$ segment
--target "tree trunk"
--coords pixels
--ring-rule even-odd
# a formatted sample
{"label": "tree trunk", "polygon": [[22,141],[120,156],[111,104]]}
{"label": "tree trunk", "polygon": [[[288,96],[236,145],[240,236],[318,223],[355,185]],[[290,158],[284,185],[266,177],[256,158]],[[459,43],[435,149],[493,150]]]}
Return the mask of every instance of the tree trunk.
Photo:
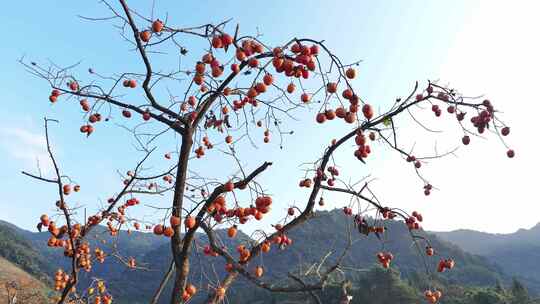
{"label": "tree trunk", "polygon": [[[183,252],[182,248],[183,246],[181,231],[182,224],[174,228],[175,232],[171,240],[171,249],[176,270],[175,275],[174,286],[170,301],[171,304],[179,304],[183,303],[182,296],[189,271],[189,252]],[[185,134],[183,134],[176,176],[176,181],[172,206],[173,210],[172,212],[174,216],[182,217],[182,209],[185,187],[187,176],[187,171],[190,151],[193,143],[192,138],[192,132],[191,128],[186,128]]]}

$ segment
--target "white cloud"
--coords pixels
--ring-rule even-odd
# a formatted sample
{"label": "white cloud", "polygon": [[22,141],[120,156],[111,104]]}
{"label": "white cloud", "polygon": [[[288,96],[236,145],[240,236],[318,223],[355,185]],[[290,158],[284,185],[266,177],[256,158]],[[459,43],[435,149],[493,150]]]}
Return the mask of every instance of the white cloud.
{"label": "white cloud", "polygon": [[21,162],[24,169],[37,174],[39,173],[38,166],[41,171],[41,174],[46,175],[52,172],[52,164],[47,153],[45,136],[43,134],[28,130],[21,127],[16,126],[12,127],[0,127],[0,149],[9,155],[9,157]]}

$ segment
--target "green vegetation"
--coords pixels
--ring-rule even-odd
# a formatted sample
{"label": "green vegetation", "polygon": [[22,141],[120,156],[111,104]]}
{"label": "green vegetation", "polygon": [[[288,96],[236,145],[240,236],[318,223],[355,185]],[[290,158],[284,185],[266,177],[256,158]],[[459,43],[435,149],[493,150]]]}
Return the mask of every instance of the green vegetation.
{"label": "green vegetation", "polygon": [[13,227],[6,225],[0,225],[0,256],[16,265],[17,265],[25,271],[41,279],[46,279],[47,273],[51,271],[51,268],[41,253],[34,249],[31,242],[19,234]]}
{"label": "green vegetation", "polygon": [[[391,269],[387,270],[379,267],[375,267],[351,279],[353,288],[348,291],[349,295],[353,297],[351,303],[380,304],[396,303],[405,304],[427,303],[427,301],[421,301],[425,289],[430,287],[419,288],[418,281],[402,279],[398,271]],[[440,303],[451,304],[531,304],[536,303],[528,296],[527,291],[519,281],[514,280],[511,286],[506,289],[499,284],[488,287],[473,287],[453,284],[445,286],[436,281],[431,281],[431,289],[434,285],[444,293]],[[236,293],[229,297],[231,303],[277,304],[282,303],[306,303],[306,295],[278,293],[272,293],[258,289],[244,289],[241,294]],[[316,293],[322,303],[338,303],[341,296],[341,286],[329,285],[321,292]]]}
{"label": "green vegetation", "polygon": [[[441,290],[444,295],[440,303],[451,304],[500,304],[533,304],[527,290],[534,294],[539,286],[534,282],[522,278],[514,279],[486,258],[468,253],[456,246],[441,240],[437,236],[424,232],[420,233],[428,237],[437,255],[426,259],[422,242],[418,247],[414,246],[405,226],[402,222],[390,221],[383,223],[387,230],[381,241],[373,234],[366,236],[353,229],[351,217],[347,217],[339,210],[329,212],[318,212],[313,220],[288,233],[295,243],[285,251],[275,246],[261,259],[254,259],[253,268],[260,260],[265,269],[263,280],[283,284],[289,283],[287,273],[305,270],[331,252],[326,259],[325,266],[332,265],[347,245],[347,231],[351,231],[352,245],[342,264],[344,269],[339,278],[333,278],[323,291],[317,293],[323,303],[337,303],[341,295],[341,286],[335,283],[345,278],[353,283],[349,294],[354,297],[352,303],[376,304],[381,303],[423,303],[423,291],[430,289]],[[92,276],[104,279],[115,298],[115,303],[124,304],[148,303],[171,259],[169,245],[165,240],[146,233],[135,232],[128,236],[126,232],[121,232],[116,242],[102,229],[98,228],[90,239],[92,246],[99,245],[105,252],[110,252],[115,243],[124,256],[134,256],[140,265],[150,270],[144,271],[135,271],[128,269],[116,259],[111,257],[103,264],[95,263]],[[0,224],[0,255],[37,277],[44,277],[59,267],[67,268],[69,260],[64,258],[61,249],[52,249],[46,246],[47,233],[31,233],[7,224]],[[305,303],[306,294],[271,293],[254,287],[253,283],[240,279],[228,293],[229,303]],[[194,252],[190,281],[204,291],[209,283],[214,285],[225,276],[223,259],[206,257],[199,249]],[[426,275],[426,266],[433,271],[439,258],[454,257],[457,267],[441,274]],[[382,250],[391,251],[395,257],[389,270],[377,266],[375,254]],[[233,248],[248,237],[240,232],[235,239],[226,238],[225,231],[218,231],[218,236],[227,248]],[[200,292],[190,303],[204,303],[204,292]],[[204,235],[200,234],[197,243],[200,248],[207,243]],[[82,284],[91,277],[81,273]],[[290,269],[291,265],[300,265],[295,269]]]}

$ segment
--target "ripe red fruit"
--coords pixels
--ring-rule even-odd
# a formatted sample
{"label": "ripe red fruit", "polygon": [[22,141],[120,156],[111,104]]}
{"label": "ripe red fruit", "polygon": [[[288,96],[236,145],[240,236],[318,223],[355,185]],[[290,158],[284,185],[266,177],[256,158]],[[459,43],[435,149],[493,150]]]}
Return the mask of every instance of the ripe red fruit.
{"label": "ripe red fruit", "polygon": [[174,229],[171,227],[166,227],[163,231],[163,235],[167,237],[172,237],[174,234]]}
{"label": "ripe red fruit", "polygon": [[184,290],[182,293],[182,300],[185,302],[189,301],[189,300],[191,297],[189,293],[188,294],[187,290]]}
{"label": "ripe red fruit", "polygon": [[249,66],[253,68],[256,68],[258,65],[258,60],[255,58],[251,58],[248,63]]}
{"label": "ripe red fruit", "polygon": [[507,151],[507,155],[509,158],[513,158],[515,155],[515,154],[514,150],[510,149]]}
{"label": "ripe red fruit", "polygon": [[326,115],[323,113],[318,113],[316,117],[316,121],[319,123],[324,123],[326,120]]}
{"label": "ripe red fruit", "polygon": [[158,19],[152,23],[152,30],[157,33],[161,32],[164,26],[162,21]]}
{"label": "ripe red fruit", "polygon": [[335,93],[337,90],[337,83],[331,82],[330,81],[327,85],[327,92],[331,94]]}
{"label": "ripe red fruit", "polygon": [[270,86],[273,82],[273,76],[270,74],[265,74],[264,78],[263,76],[263,81],[265,85]]}
{"label": "ripe red fruit", "polygon": [[231,65],[231,69],[235,74],[239,73],[240,69],[239,65],[237,64],[233,64]]}
{"label": "ripe red fruit", "polygon": [[262,45],[258,43],[254,42],[252,42],[253,51],[257,53],[262,53],[264,50]]}
{"label": "ripe red fruit", "polygon": [[134,88],[138,85],[137,84],[136,80],[132,79],[130,80],[129,80],[128,84],[130,88]]}
{"label": "ripe red fruit", "polygon": [[[223,71],[219,66],[217,67],[212,67],[211,71],[213,72],[211,73],[212,77],[216,78],[222,75]],[[202,87],[201,90],[203,89]]]}
{"label": "ripe red fruit", "polygon": [[69,84],[69,88],[73,91],[77,91],[79,88],[79,86],[77,82],[75,81],[71,81]]}
{"label": "ripe red fruit", "polygon": [[313,45],[310,47],[310,51],[311,55],[315,55],[314,56],[318,55],[319,51],[319,49],[318,45]]}
{"label": "ripe red fruit", "polygon": [[345,89],[342,93],[342,95],[344,98],[349,100],[353,98],[353,91],[350,89]]}
{"label": "ripe red fruit", "polygon": [[198,85],[202,85],[204,80],[204,76],[200,75],[201,74],[196,74],[193,79],[194,83]]}
{"label": "ripe red fruit", "polygon": [[505,127],[501,129],[501,133],[503,136],[507,136],[510,132],[510,128],[509,127]]}
{"label": "ripe red fruit", "polygon": [[455,108],[454,106],[450,106],[447,108],[447,112],[451,114],[453,114],[455,112]]}
{"label": "ripe red fruit", "polygon": [[362,108],[362,112],[363,112],[365,118],[369,120],[370,119],[372,118],[374,114],[373,115],[373,110],[371,106],[369,104],[365,104]]}
{"label": "ripe red fruit", "polygon": [[301,96],[301,101],[304,103],[308,103],[310,101],[310,97],[307,93],[303,93]]}
{"label": "ripe red fruit", "polygon": [[421,162],[417,160],[415,163],[415,167],[418,168],[422,167],[421,166]]}
{"label": "ripe red fruit", "polygon": [[212,39],[212,47],[215,48],[221,48],[223,47],[223,43],[220,37],[218,36],[214,36]]}
{"label": "ripe red fruit", "polygon": [[327,120],[332,120],[336,117],[336,113],[331,109],[329,109],[325,111],[325,115]]}
{"label": "ripe red fruit", "polygon": [[231,226],[227,231],[227,233],[230,238],[234,238],[236,236],[237,232],[237,228],[235,226]]}
{"label": "ripe red fruit", "polygon": [[234,183],[232,181],[228,181],[228,182],[224,184],[224,187],[225,191],[230,192],[234,190]]}
{"label": "ripe red fruit", "polygon": [[154,234],[158,235],[162,235],[164,231],[164,229],[163,225],[159,224],[155,226],[154,225],[153,232]]}
{"label": "ripe red fruit", "polygon": [[470,142],[470,137],[466,135],[464,137],[463,135],[462,142],[464,145],[468,145]]}
{"label": "ripe red fruit", "polygon": [[252,88],[249,89],[247,93],[247,96],[250,98],[255,98],[258,94],[257,90],[256,89],[252,87]]}
{"label": "ripe red fruit", "polygon": [[180,217],[176,216],[174,216],[174,215],[170,217],[170,223],[172,227],[175,227],[180,225],[181,224],[181,220]]}
{"label": "ripe red fruit", "polygon": [[140,32],[139,36],[141,40],[141,41],[145,42],[149,42],[151,37],[151,32],[147,30]]}
{"label": "ripe red fruit", "polygon": [[255,86],[255,88],[258,93],[262,93],[266,92],[267,89],[265,84],[263,83],[257,83]]}
{"label": "ripe red fruit", "polygon": [[186,287],[186,292],[191,296],[192,296],[197,292],[197,288],[192,284],[188,283]]}
{"label": "ripe red fruit", "polygon": [[228,144],[232,143],[233,139],[234,138],[230,135],[228,135],[227,137],[226,135],[225,142]]}
{"label": "ripe red fruit", "polygon": [[122,113],[123,116],[127,118],[130,118],[131,116],[131,112],[127,110],[123,110]]}
{"label": "ripe red fruit", "polygon": [[95,114],[93,114],[89,116],[89,122],[92,123],[96,123],[98,120],[98,116]]}
{"label": "ripe red fruit", "polygon": [[63,194],[65,195],[69,195],[71,192],[71,185],[67,184],[63,185]]}
{"label": "ripe red fruit", "polygon": [[340,118],[345,118],[346,114],[346,112],[344,108],[340,106],[341,107],[336,108],[335,112],[337,117]]}
{"label": "ripe red fruit", "polygon": [[294,53],[300,53],[301,51],[301,45],[298,43],[296,43],[291,46],[291,51]]}
{"label": "ripe red fruit", "polygon": [[237,49],[236,52],[236,57],[239,61],[243,61],[245,60],[247,56],[241,49]]}
{"label": "ripe red fruit", "polygon": [[287,91],[289,94],[293,93],[295,89],[295,85],[292,83],[290,83],[287,87]]}
{"label": "ripe red fruit", "polygon": [[354,79],[356,75],[356,72],[354,68],[350,67],[346,70],[346,77],[350,79]]}
{"label": "ripe red fruit", "polygon": [[195,67],[196,73],[200,74],[204,74],[205,70],[205,66],[206,66],[204,63],[200,62],[198,62]]}
{"label": "ripe red fruit", "polygon": [[147,121],[151,119],[151,116],[149,112],[147,111],[143,113],[142,116],[143,120]]}
{"label": "ripe red fruit", "polygon": [[184,221],[184,225],[185,223],[186,228],[190,229],[194,227],[195,227],[196,222],[195,218],[191,216],[187,216]]}
{"label": "ripe red fruit", "polygon": [[354,113],[352,112],[346,112],[345,119],[346,122],[350,124],[354,123],[356,119],[356,117]]}
{"label": "ripe red fruit", "polygon": [[51,96],[55,96],[58,97],[61,93],[58,89],[53,89],[51,93]]}
{"label": "ripe red fruit", "polygon": [[208,53],[204,54],[202,58],[202,62],[208,64],[212,63],[212,62],[214,59],[213,55],[211,53]]}
{"label": "ripe red fruit", "polygon": [[224,297],[226,292],[225,288],[221,287],[220,287],[216,289],[216,294],[219,298],[223,298]]}
{"label": "ripe red fruit", "polygon": [[358,134],[355,138],[355,143],[359,146],[364,146],[366,142],[365,136],[362,134]]}
{"label": "ripe red fruit", "polygon": [[255,269],[254,273],[256,277],[262,277],[264,271],[262,267],[261,266],[257,266]]}
{"label": "ripe red fruit", "polygon": [[57,100],[57,96],[51,95],[50,97],[49,95],[49,100],[51,103],[55,103]]}
{"label": "ripe red fruit", "polygon": [[288,215],[293,216],[294,214],[294,209],[295,208],[291,207],[289,208],[288,209]]}
{"label": "ripe red fruit", "polygon": [[227,46],[233,43],[233,37],[230,35],[226,33],[223,33],[220,38],[222,42],[223,46]]}

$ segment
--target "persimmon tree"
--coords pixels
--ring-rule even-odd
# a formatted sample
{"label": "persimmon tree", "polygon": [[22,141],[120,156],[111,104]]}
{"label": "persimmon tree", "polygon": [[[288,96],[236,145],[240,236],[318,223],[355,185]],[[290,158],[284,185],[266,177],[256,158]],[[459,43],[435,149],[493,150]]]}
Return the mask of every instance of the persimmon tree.
{"label": "persimmon tree", "polygon": [[[396,99],[392,106],[379,113],[356,93],[351,80],[357,77],[358,62],[345,63],[322,41],[311,38],[289,38],[276,45],[268,45],[257,36],[242,35],[239,25],[232,27],[229,20],[221,23],[182,28],[131,9],[126,0],[104,4],[112,16],[107,18],[83,18],[114,23],[120,30],[120,35],[138,56],[144,73],[125,71],[106,76],[89,68],[87,76],[75,72],[77,66],[61,67],[55,64],[45,65],[21,60],[22,64],[33,74],[47,81],[51,88],[49,100],[55,106],[70,106],[81,110],[84,119],[79,131],[90,140],[104,133],[108,121],[122,123],[135,120],[137,125],[124,126],[135,139],[142,159],[123,176],[120,189],[108,199],[108,205],[89,217],[69,201],[82,188],[74,182],[75,178],[64,173],[54,154],[49,137],[51,119],[45,119],[47,146],[54,168],[55,177],[23,172],[29,176],[56,186],[58,215],[42,215],[38,228],[46,227],[51,235],[47,245],[64,250],[65,257],[72,260],[71,269],[59,270],[55,275],[58,303],[111,303],[113,299],[100,280],[93,281],[91,286],[78,286],[78,275],[82,270],[91,271],[92,263],[103,262],[109,257],[118,258],[130,268],[140,267],[134,259],[89,246],[87,236],[97,226],[104,223],[113,237],[122,228],[148,231],[170,239],[173,260],[151,302],[156,303],[160,297],[168,297],[171,304],[189,302],[195,293],[206,291],[208,303],[218,303],[226,297],[227,290],[240,275],[258,287],[277,292],[304,292],[310,294],[315,302],[320,302],[314,292],[323,289],[334,271],[338,270],[343,256],[312,278],[290,275],[292,280],[285,283],[266,281],[263,266],[256,263],[255,257],[269,253],[274,246],[283,250],[294,245],[288,235],[290,230],[309,221],[317,205],[324,205],[324,192],[350,197],[347,203],[340,206],[360,233],[383,235],[385,230],[383,219],[402,220],[411,232],[411,239],[422,251],[424,258],[439,258],[438,268],[429,270],[441,272],[454,267],[453,258],[439,256],[428,240],[419,234],[423,217],[418,211],[409,213],[395,206],[388,206],[371,191],[369,182],[350,184],[340,178],[345,173],[334,153],[339,150],[349,151],[350,158],[357,160],[360,168],[373,157],[370,143],[376,143],[401,156],[413,175],[419,176],[419,190],[429,195],[434,188],[421,171],[427,160],[450,154],[423,155],[399,144],[396,117],[411,117],[411,124],[429,130],[416,115],[419,111],[432,111],[433,116],[456,122],[462,131],[461,142],[468,146],[472,137],[487,133],[496,134],[506,148],[508,157],[514,157],[514,151],[508,148],[503,140],[510,130],[498,117],[498,112],[489,100],[467,97],[437,82],[416,83],[406,97]],[[274,208],[272,212],[281,214],[281,220],[270,223],[249,242],[234,248],[226,248],[216,233],[217,228],[226,228],[228,237],[235,238],[239,226],[262,220],[271,210],[274,201],[257,177],[272,169],[270,161],[248,169],[243,164],[242,146],[278,144],[286,147],[286,138],[295,134],[283,130],[283,124],[293,116],[316,108],[315,120],[304,123],[306,128],[319,124],[343,124],[343,133],[321,148],[320,157],[309,164],[298,184],[305,193],[305,201],[289,208]],[[200,251],[207,255],[226,260],[227,275],[216,286],[195,286],[190,280],[192,251]],[[159,209],[161,220],[150,222],[127,216],[128,209],[144,207],[140,203],[146,196],[172,193],[167,209]],[[197,163],[212,167],[205,158],[212,153],[219,153],[239,167],[236,174],[214,171],[215,176],[206,176],[190,169]],[[153,59],[159,56],[182,57],[181,66],[171,70],[171,63],[160,69]],[[392,252],[381,251],[375,258],[384,268],[391,267]],[[426,300],[434,304],[442,296],[439,290],[426,290]],[[151,155],[167,148],[160,161],[152,160],[152,170],[145,167]],[[200,49],[189,49],[184,45],[187,38],[206,45]],[[343,280],[343,304],[350,301],[347,290],[351,283]],[[171,295],[163,295],[164,285],[170,280],[175,284]],[[198,245],[195,241],[201,233],[207,236],[208,244]]]}

